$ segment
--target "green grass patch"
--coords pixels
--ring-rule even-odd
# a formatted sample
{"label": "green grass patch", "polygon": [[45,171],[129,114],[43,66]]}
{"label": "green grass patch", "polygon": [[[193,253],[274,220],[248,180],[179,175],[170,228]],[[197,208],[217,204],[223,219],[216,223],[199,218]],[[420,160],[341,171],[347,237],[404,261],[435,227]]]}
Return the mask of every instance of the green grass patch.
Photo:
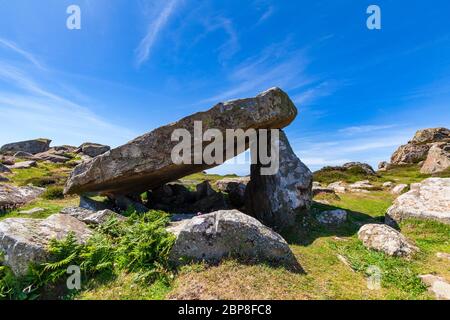
{"label": "green grass patch", "polygon": [[37,165],[39,166],[26,169],[17,169],[13,170],[13,174],[10,178],[12,182],[20,186],[28,185],[30,183],[36,186],[44,186],[52,184],[64,184],[67,177],[71,170],[65,166],[61,164],[57,164],[47,163],[42,162]]}
{"label": "green grass patch", "polygon": [[367,180],[373,180],[376,178],[372,175],[368,175],[362,168],[354,166],[348,169],[344,169],[340,170],[335,168],[324,168],[318,171],[314,172],[313,176],[314,180],[322,184],[327,185],[334,182],[339,181],[343,181],[349,183],[353,183],[358,181]]}
{"label": "green grass patch", "polygon": [[51,186],[47,188],[41,196],[44,199],[48,200],[63,199],[64,197],[64,188],[60,186]]}

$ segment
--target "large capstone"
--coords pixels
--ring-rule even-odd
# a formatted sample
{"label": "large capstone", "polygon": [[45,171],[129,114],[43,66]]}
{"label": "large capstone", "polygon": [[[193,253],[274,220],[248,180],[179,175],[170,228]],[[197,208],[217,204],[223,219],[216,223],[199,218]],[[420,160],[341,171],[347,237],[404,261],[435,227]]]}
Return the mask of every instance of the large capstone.
{"label": "large capstone", "polygon": [[170,259],[177,264],[193,261],[204,261],[210,263],[217,263],[226,258],[234,258],[249,262],[270,262],[284,265],[295,268],[298,264],[286,241],[278,234],[251,217],[237,210],[224,210],[202,215],[176,223],[176,225],[167,229],[177,237],[170,254]]}
{"label": "large capstone", "polygon": [[[199,164],[174,164],[171,155],[173,150],[180,142],[171,139],[175,129],[186,129],[192,136],[191,151],[194,156],[194,122],[201,121],[203,132],[209,129],[218,129],[226,140],[226,129],[279,129],[288,125],[293,121],[297,114],[296,108],[286,93],[277,88],[273,88],[253,98],[236,100],[218,104],[208,111],[194,114],[179,121],[162,127],[135,139],[124,145],[112,150],[76,167],[67,181],[65,192],[69,194],[96,193],[110,195],[137,193],[155,189],[167,183],[197,172],[217,166],[218,164],[208,164],[203,162]],[[223,150],[235,151],[236,147],[236,138],[232,141],[225,141]],[[210,141],[196,142],[202,150],[211,143]],[[224,151],[225,161],[229,158]]]}
{"label": "large capstone", "polygon": [[311,172],[305,164],[303,164],[293,151],[284,132],[280,130],[279,145],[279,169],[277,173],[269,175],[261,175],[261,169],[265,166],[259,163],[251,166],[251,179],[246,188],[245,201],[245,212],[250,215],[256,218],[264,224],[277,230],[281,230],[293,226],[299,217],[306,216],[312,202],[312,181],[313,177]]}
{"label": "large capstone", "polygon": [[18,152],[24,152],[28,153],[33,154],[41,153],[49,150],[49,146],[52,140],[46,139],[37,139],[31,140],[11,143],[5,145],[0,148],[0,153],[5,154],[14,154]]}

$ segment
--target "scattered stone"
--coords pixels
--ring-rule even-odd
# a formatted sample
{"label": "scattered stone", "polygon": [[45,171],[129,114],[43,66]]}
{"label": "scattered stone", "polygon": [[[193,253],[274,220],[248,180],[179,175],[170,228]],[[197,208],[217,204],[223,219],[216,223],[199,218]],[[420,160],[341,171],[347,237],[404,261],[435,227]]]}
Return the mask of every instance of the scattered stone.
{"label": "scattered stone", "polygon": [[205,181],[197,185],[196,186],[196,199],[199,200],[203,198],[208,197],[215,194],[217,192],[215,191],[214,191],[209,182],[210,181]]}
{"label": "scattered stone", "polygon": [[149,211],[149,208],[144,205],[141,201],[140,199],[135,199],[131,197],[122,195],[118,195],[116,196],[112,196],[111,195],[110,200],[114,201],[115,205],[121,209],[122,210],[126,210],[130,208],[134,208],[135,211],[139,213],[145,213]]}
{"label": "scattered stone", "polygon": [[401,222],[404,219],[411,218],[437,220],[443,223],[450,224],[450,178],[430,178],[419,183],[411,185],[411,190],[397,198],[387,212],[386,217],[386,223],[394,226]]}
{"label": "scattered stone", "polygon": [[37,207],[35,208],[33,208],[29,210],[21,211],[20,210],[19,214],[29,215],[32,215],[38,213],[44,212],[45,210],[45,209]]}
{"label": "scattered stone", "polygon": [[438,300],[450,300],[450,283],[445,280],[444,278],[437,276],[429,274],[427,275],[423,275],[419,276],[424,284],[428,287],[428,291],[434,295]]}
{"label": "scattered stone", "polygon": [[108,147],[110,146],[93,143],[88,142],[83,144],[79,147],[77,151],[83,153],[83,154],[93,158],[98,156],[107,152],[112,148]]}
{"label": "scattered stone", "polygon": [[314,197],[320,194],[334,194],[336,193],[334,189],[330,188],[322,187],[321,186],[317,187],[313,185],[312,190],[313,194],[313,198]]}
{"label": "scattered stone", "polygon": [[273,262],[296,266],[298,264],[286,241],[278,234],[265,226],[255,219],[236,210],[220,211],[195,217],[189,220],[185,220],[176,226],[167,230],[175,234],[177,238],[173,248],[170,254],[170,259],[176,263],[182,263],[190,261],[204,261],[210,263],[217,263],[225,258],[232,257],[244,260],[246,262]]}
{"label": "scattered stone", "polygon": [[80,200],[79,207],[85,209],[93,211],[99,211],[107,209],[110,209],[110,205],[106,203],[94,200],[86,196],[80,196]]}
{"label": "scattered stone", "polygon": [[359,181],[349,185],[350,186],[348,186],[351,192],[357,192],[364,193],[369,191],[375,189],[375,186],[372,185],[369,180],[365,180],[363,181]]}
{"label": "scattered stone", "polygon": [[28,169],[33,167],[37,167],[37,162],[35,161],[25,161],[21,162],[18,162],[11,166],[8,166],[9,169]]}
{"label": "scattered stone", "polygon": [[404,184],[401,184],[397,185],[391,189],[390,193],[396,195],[400,195],[405,192],[408,189],[408,185]]}
{"label": "scattered stone", "polygon": [[320,212],[316,217],[319,223],[326,225],[338,225],[346,222],[347,220],[347,210],[337,209],[336,210],[332,210]]}
{"label": "scattered stone", "polygon": [[59,212],[60,214],[64,214],[69,215],[81,221],[87,216],[91,215],[92,214],[96,212],[94,211],[79,207],[66,207]]}
{"label": "scattered stone", "polygon": [[330,184],[329,184],[327,188],[330,189],[334,190],[337,193],[346,193],[348,190],[348,186],[345,182],[341,181],[336,181],[338,182],[334,182]]}
{"label": "scattered stone", "polygon": [[448,253],[437,253],[436,256],[437,258],[445,260],[449,260],[450,262],[450,254]]}
{"label": "scattered stone", "polygon": [[5,154],[13,154],[20,151],[26,152],[31,154],[35,154],[47,151],[52,140],[46,139],[37,139],[35,140],[24,141],[7,144],[0,148],[0,153]]}
{"label": "scattered stone", "polygon": [[250,180],[250,177],[241,177],[237,178],[228,178],[217,181],[216,184],[217,187],[220,191],[228,193],[229,198],[231,205],[237,208],[241,208],[245,203],[245,192],[247,185]]}
{"label": "scattered stone", "polygon": [[46,219],[37,219],[9,218],[0,222],[0,251],[5,254],[4,264],[10,267],[13,272],[17,275],[26,275],[30,263],[42,263],[48,261],[49,257],[48,249],[48,245],[51,239],[63,240],[70,233],[74,234],[79,242],[83,243],[92,235],[92,231],[83,223],[74,218],[67,215],[55,214]]}
{"label": "scattered stone", "polygon": [[0,163],[0,173],[12,173],[12,171],[6,166]]}
{"label": "scattered stone", "polygon": [[402,257],[410,257],[420,250],[405,237],[401,233],[386,225],[376,224],[366,224],[359,229],[358,237],[366,248],[383,252],[391,256]]}
{"label": "scattered stone", "polygon": [[64,156],[59,155],[51,153],[52,152],[47,151],[47,152],[37,154],[33,157],[35,160],[46,161],[53,163],[64,163],[69,161],[70,159]]}
{"label": "scattered stone", "polygon": [[383,183],[383,188],[390,189],[394,187],[394,183],[390,181],[388,182]]}
{"label": "scattered stone", "polygon": [[[105,195],[116,194],[142,193],[148,190],[153,190],[167,183],[216,166],[204,163],[199,165],[190,164],[174,165],[171,157],[172,151],[180,142],[170,140],[175,129],[186,129],[193,137],[195,121],[203,121],[203,131],[212,128],[219,129],[226,138],[225,129],[246,129],[253,128],[276,129],[285,127],[293,121],[297,114],[295,106],[286,94],[278,88],[273,88],[259,95],[255,98],[236,100],[218,104],[208,111],[194,114],[174,123],[161,127],[109,152],[96,157],[91,161],[81,164],[74,169],[67,182],[65,190],[67,194],[94,192]],[[229,148],[235,150],[235,145],[231,143],[227,144],[224,138],[224,148]],[[202,147],[206,147],[211,142],[203,142]]]}
{"label": "scattered stone", "polygon": [[251,179],[247,186],[245,194],[245,209],[246,213],[256,218],[268,226],[277,230],[282,230],[295,225],[297,217],[306,216],[312,203],[312,174],[306,165],[303,164],[293,151],[284,132],[280,130],[279,143],[279,169],[277,173],[272,175],[261,175],[260,171],[264,167],[260,164],[255,164],[251,166]]}
{"label": "scattered stone", "polygon": [[433,174],[442,172],[449,168],[450,168],[450,143],[438,143],[433,145],[430,149],[426,160],[423,165],[421,169],[421,173],[426,174]]}
{"label": "scattered stone", "polygon": [[61,146],[57,146],[50,148],[52,149],[56,152],[69,153],[75,153],[75,152],[78,148],[74,146],[67,145],[63,145]]}
{"label": "scattered stone", "polygon": [[100,225],[105,223],[113,217],[120,221],[125,221],[127,218],[115,212],[108,209],[102,210],[97,212],[78,207],[69,207],[64,209],[59,213],[69,215],[89,225]]}
{"label": "scattered stone", "polygon": [[385,161],[383,161],[379,163],[378,168],[379,171],[386,171],[390,169],[391,168],[391,164]]}
{"label": "scattered stone", "polygon": [[30,160],[33,159],[34,155],[28,152],[20,151],[14,154],[14,158],[21,159],[26,159]]}
{"label": "scattered stone", "polygon": [[15,158],[11,156],[8,156],[0,155],[0,164],[1,164],[8,166],[16,164],[15,163]]}
{"label": "scattered stone", "polygon": [[16,187],[11,185],[0,184],[0,210],[7,210],[16,208],[21,206],[32,201],[41,195],[46,189],[29,186],[20,187]]}
{"label": "scattered stone", "polygon": [[0,182],[10,182],[10,180],[8,178],[1,175],[0,176]]}

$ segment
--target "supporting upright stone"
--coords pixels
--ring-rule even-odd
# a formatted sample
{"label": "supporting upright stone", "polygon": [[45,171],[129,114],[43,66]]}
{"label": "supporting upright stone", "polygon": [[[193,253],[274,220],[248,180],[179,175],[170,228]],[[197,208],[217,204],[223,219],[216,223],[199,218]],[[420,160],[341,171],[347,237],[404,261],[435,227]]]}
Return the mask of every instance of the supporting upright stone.
{"label": "supporting upright stone", "polygon": [[261,175],[262,164],[256,164],[251,166],[251,179],[247,186],[245,196],[245,207],[246,213],[256,218],[266,225],[277,230],[282,230],[293,226],[296,222],[297,217],[306,215],[312,203],[312,174],[306,165],[303,164],[293,151],[284,132],[280,130],[279,147],[279,169],[277,173],[272,175]]}

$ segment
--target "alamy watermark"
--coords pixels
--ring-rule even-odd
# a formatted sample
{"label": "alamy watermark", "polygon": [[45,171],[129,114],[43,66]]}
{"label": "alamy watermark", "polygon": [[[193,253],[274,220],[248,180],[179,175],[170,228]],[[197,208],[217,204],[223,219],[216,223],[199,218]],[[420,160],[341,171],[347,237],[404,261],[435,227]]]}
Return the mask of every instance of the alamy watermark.
{"label": "alamy watermark", "polygon": [[81,28],[81,8],[77,5],[69,5],[71,6],[67,7],[66,13],[70,15],[69,16],[66,21],[66,25],[69,30],[80,30]]}
{"label": "alamy watermark", "polygon": [[222,130],[210,128],[203,132],[203,121],[194,121],[194,126],[193,135],[186,129],[175,129],[171,136],[171,142],[180,142],[172,149],[171,156],[172,162],[177,165],[199,165],[203,164],[210,165],[220,165],[244,152],[250,147],[251,160],[251,164],[262,164],[260,175],[273,175],[277,173],[279,169],[279,129],[248,129],[244,131],[243,129],[225,129],[225,138]]}
{"label": "alamy watermark", "polygon": [[81,271],[80,267],[75,265],[72,265],[67,268],[67,272],[70,276],[67,278],[66,285],[69,290],[81,290]]}
{"label": "alamy watermark", "polygon": [[366,272],[369,276],[367,279],[367,286],[369,290],[381,290],[382,273],[381,269],[378,266],[370,265],[366,271]]}
{"label": "alamy watermark", "polygon": [[367,9],[366,13],[370,15],[367,19],[366,24],[368,29],[371,30],[381,30],[381,8],[377,5],[370,5]]}

